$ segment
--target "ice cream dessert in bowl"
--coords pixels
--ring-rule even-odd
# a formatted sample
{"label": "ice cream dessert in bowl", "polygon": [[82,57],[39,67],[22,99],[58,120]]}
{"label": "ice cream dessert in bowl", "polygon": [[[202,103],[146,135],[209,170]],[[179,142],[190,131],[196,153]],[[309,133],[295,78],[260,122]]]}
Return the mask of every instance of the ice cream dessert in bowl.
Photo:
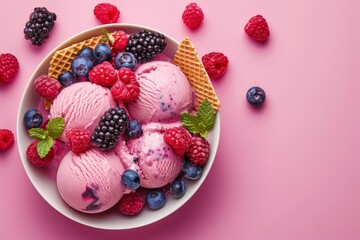
{"label": "ice cream dessert in bowl", "polygon": [[67,40],[47,55],[34,72],[23,94],[18,115],[18,144],[22,162],[31,182],[44,199],[57,210],[74,221],[93,227],[107,229],[127,229],[143,226],[157,221],[167,216],[179,208],[193,196],[205,179],[214,161],[219,139],[220,130],[219,101],[193,44],[188,37],[180,43],[168,36],[148,27],[125,24],[108,24],[87,30]]}

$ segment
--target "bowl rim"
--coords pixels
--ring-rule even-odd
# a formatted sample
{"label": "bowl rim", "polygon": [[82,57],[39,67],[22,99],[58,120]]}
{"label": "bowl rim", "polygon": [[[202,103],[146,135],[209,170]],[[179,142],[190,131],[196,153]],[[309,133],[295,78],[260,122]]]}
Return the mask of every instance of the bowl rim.
{"label": "bowl rim", "polygon": [[215,135],[211,147],[211,152],[214,152],[212,159],[209,160],[206,166],[207,171],[203,171],[202,177],[196,181],[194,189],[191,194],[186,194],[181,198],[182,202],[178,207],[174,207],[170,209],[160,217],[150,221],[146,221],[141,224],[136,225],[124,228],[120,228],[107,226],[99,226],[91,222],[87,222],[76,217],[76,215],[62,211],[60,207],[55,204],[47,195],[45,190],[40,188],[37,184],[35,175],[32,171],[31,167],[28,163],[22,140],[21,132],[24,127],[23,124],[23,115],[26,110],[23,106],[29,91],[33,84],[33,82],[40,72],[43,65],[48,61],[50,61],[55,52],[78,42],[79,42],[89,38],[85,36],[93,37],[98,30],[100,35],[103,28],[110,29],[119,29],[126,28],[143,29],[152,31],[156,31],[165,35],[167,39],[177,45],[181,44],[177,40],[166,34],[156,29],[144,25],[123,23],[114,23],[112,24],[106,24],[89,28],[82,31],[66,39],[49,52],[38,65],[31,75],[29,80],[22,93],[17,115],[17,121],[16,128],[17,126],[16,136],[18,140],[18,149],[23,167],[31,183],[44,200],[54,209],[66,217],[74,221],[87,226],[99,229],[114,230],[123,230],[137,228],[154,223],[163,219],[179,209],[189,201],[202,185],[211,169],[216,156],[220,139],[220,109],[216,115],[216,127],[211,132]]}

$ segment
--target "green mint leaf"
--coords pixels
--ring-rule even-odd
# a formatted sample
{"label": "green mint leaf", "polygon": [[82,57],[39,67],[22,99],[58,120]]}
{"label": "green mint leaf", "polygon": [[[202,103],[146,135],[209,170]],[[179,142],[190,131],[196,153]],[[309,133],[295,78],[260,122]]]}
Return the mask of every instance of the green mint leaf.
{"label": "green mint leaf", "polygon": [[46,138],[45,134],[45,130],[41,128],[33,128],[28,131],[30,136],[31,137],[41,140],[45,139]]}
{"label": "green mint leaf", "polygon": [[60,117],[56,117],[52,119],[51,119],[48,124],[47,123],[46,129],[49,133],[49,137],[50,136],[53,138],[59,138],[62,134],[64,129],[65,123],[65,122],[64,118]]}
{"label": "green mint leaf", "polygon": [[191,114],[187,113],[182,113],[181,116],[181,121],[183,125],[186,129],[192,133],[199,133],[198,125],[198,121],[197,117]]}
{"label": "green mint leaf", "polygon": [[200,133],[201,137],[206,138],[208,133],[208,131],[203,131],[205,132]]}
{"label": "green mint leaf", "polygon": [[215,112],[213,108],[211,103],[206,99],[200,104],[197,115],[199,123],[201,123],[205,126],[201,126],[201,131],[200,133],[211,130],[214,127],[215,123]]}
{"label": "green mint leaf", "polygon": [[40,158],[44,158],[50,151],[54,143],[52,137],[49,136],[43,140],[39,141],[37,144],[37,151],[40,157]]}

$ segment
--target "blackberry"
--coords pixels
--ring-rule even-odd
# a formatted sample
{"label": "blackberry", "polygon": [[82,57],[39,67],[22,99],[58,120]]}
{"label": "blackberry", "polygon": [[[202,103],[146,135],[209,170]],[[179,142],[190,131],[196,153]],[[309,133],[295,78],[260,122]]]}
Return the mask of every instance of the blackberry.
{"label": "blackberry", "polygon": [[133,54],[139,63],[147,62],[153,58],[164,50],[167,44],[166,40],[164,35],[159,33],[145,30],[142,30],[137,33],[129,36],[128,41],[127,47],[126,47],[125,51]]}
{"label": "blackberry", "polygon": [[38,46],[42,45],[45,40],[49,37],[49,34],[53,27],[56,19],[57,18],[55,13],[50,12],[44,7],[36,7],[38,8],[34,8],[34,10],[30,15],[29,20],[25,25],[24,34],[26,39],[31,41],[33,45]]}
{"label": "blackberry", "polygon": [[91,137],[91,140],[95,146],[99,148],[100,150],[105,151],[110,149],[114,147],[119,137],[125,130],[129,124],[129,117],[125,109],[116,107],[115,108],[111,108],[107,110],[101,118],[98,125],[95,129]]}

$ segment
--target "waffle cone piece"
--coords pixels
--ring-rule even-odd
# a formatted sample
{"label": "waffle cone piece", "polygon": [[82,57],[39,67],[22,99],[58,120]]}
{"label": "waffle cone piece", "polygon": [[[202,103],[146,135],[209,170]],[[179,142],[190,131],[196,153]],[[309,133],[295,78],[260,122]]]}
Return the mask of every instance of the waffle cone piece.
{"label": "waffle cone piece", "polygon": [[218,111],[220,107],[220,102],[214,89],[209,77],[197,52],[194,46],[188,37],[183,39],[177,50],[173,61],[175,65],[179,66],[189,80],[190,84],[194,90],[197,98],[197,104],[196,108],[198,108],[204,99],[208,99],[212,105],[215,111]]}
{"label": "waffle cone piece", "polygon": [[78,51],[82,49],[82,48],[89,47],[93,49],[95,48],[97,44],[101,42],[104,37],[104,35],[100,35],[72,45],[63,49],[56,51],[53,56],[50,62],[50,66],[48,71],[48,75],[53,78],[57,78],[59,74],[63,72],[71,69],[71,64],[72,60],[76,57]]}

